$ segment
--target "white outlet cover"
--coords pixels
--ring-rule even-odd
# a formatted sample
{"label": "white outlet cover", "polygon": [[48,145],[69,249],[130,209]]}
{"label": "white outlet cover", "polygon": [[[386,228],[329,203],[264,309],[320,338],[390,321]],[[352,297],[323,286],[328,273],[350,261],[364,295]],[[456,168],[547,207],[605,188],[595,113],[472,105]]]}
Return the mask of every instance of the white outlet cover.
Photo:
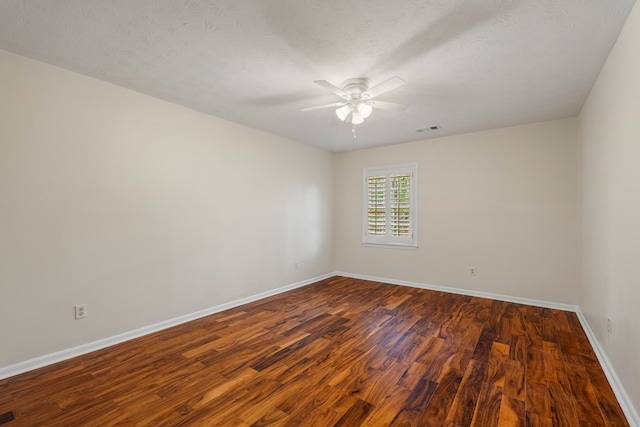
{"label": "white outlet cover", "polygon": [[76,305],[75,308],[75,318],[76,320],[86,318],[87,313],[86,312],[86,305],[84,304],[80,305]]}

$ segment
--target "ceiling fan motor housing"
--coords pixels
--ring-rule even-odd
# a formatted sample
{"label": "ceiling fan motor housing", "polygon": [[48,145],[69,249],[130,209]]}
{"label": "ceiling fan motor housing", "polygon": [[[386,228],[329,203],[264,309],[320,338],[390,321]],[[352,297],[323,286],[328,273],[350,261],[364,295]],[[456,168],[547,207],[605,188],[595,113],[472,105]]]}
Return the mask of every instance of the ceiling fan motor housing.
{"label": "ceiling fan motor housing", "polygon": [[367,90],[369,86],[368,79],[364,78],[352,78],[344,81],[342,85],[342,90],[348,94],[351,99],[355,98],[360,99]]}

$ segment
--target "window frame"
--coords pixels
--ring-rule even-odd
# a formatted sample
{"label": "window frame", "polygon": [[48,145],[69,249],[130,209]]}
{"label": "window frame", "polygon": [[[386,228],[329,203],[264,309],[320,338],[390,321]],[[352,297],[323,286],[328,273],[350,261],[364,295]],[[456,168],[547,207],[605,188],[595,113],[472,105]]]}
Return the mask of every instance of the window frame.
{"label": "window frame", "polygon": [[[418,203],[417,199],[418,191],[418,163],[407,163],[403,164],[385,166],[367,167],[363,169],[363,205],[362,218],[363,222],[362,235],[362,246],[379,247],[414,250],[418,249]],[[403,174],[410,174],[410,187],[409,191],[410,197],[410,213],[409,217],[411,236],[394,236],[390,234],[391,222],[390,180],[392,175]],[[369,177],[385,176],[385,223],[386,231],[384,235],[375,235],[369,234]]]}

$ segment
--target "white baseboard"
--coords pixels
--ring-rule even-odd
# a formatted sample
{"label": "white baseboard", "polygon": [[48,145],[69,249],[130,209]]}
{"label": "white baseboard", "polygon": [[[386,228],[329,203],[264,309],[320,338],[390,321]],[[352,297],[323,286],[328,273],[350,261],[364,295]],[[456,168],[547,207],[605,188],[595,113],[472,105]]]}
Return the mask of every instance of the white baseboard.
{"label": "white baseboard", "polygon": [[336,272],[335,275],[359,279],[386,283],[398,285],[457,294],[476,297],[491,299],[515,303],[575,312],[579,310],[578,306],[574,305],[538,300],[477,291],[428,284],[376,277],[364,275],[341,272]]}
{"label": "white baseboard", "polygon": [[157,323],[123,333],[56,352],[0,368],[0,380],[75,357],[146,335],[181,324],[235,307],[275,295],[320,281],[335,275],[334,272],[287,285],[271,290],[247,297],[218,305],[202,310]]}
{"label": "white baseboard", "polygon": [[335,275],[372,281],[399,285],[458,294],[492,299],[509,302],[575,312],[592,346],[600,364],[631,427],[640,427],[640,418],[624,388],[614,370],[603,349],[578,306],[538,300],[460,289],[405,281],[341,272],[335,272]]}

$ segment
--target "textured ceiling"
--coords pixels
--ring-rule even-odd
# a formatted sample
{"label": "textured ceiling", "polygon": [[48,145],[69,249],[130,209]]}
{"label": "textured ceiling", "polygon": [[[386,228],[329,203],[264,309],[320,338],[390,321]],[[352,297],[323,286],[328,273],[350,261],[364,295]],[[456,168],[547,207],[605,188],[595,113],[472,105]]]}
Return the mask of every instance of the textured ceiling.
{"label": "textured ceiling", "polygon": [[[249,126],[336,152],[572,116],[578,113],[632,7],[635,0],[275,0],[1,0],[0,5],[0,48],[36,59]],[[325,79],[339,86],[346,78],[367,77],[373,85],[397,74],[408,84],[377,99],[410,104],[404,113],[377,110],[357,129],[355,140],[350,125],[339,122],[332,109],[301,112],[301,108],[340,101],[338,97],[313,84],[313,80]],[[441,130],[419,133],[414,130],[440,124]]]}

